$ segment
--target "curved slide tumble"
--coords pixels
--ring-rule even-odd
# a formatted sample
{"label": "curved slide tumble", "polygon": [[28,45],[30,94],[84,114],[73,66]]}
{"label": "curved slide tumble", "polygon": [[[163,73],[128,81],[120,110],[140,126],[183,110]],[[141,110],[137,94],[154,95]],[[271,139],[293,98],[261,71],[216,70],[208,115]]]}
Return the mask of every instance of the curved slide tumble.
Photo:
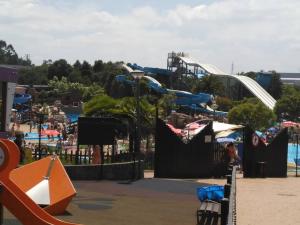
{"label": "curved slide tumble", "polygon": [[17,146],[12,142],[8,140],[2,139],[0,141],[0,183],[2,187],[2,191],[0,194],[0,202],[24,225],[75,225],[75,224],[59,220],[49,214],[44,210],[40,207],[29,197],[15,184],[9,179],[9,175],[11,171],[17,167],[19,159],[19,151]]}
{"label": "curved slide tumble", "polygon": [[254,80],[246,76],[239,75],[235,75],[227,74],[215,66],[210,64],[208,64],[200,63],[189,57],[186,57],[178,56],[179,60],[180,59],[188,65],[197,66],[201,67],[204,71],[211,75],[226,76],[235,79],[239,81],[254,95],[266,106],[272,110],[273,110],[274,106],[275,108],[276,100],[264,89]]}

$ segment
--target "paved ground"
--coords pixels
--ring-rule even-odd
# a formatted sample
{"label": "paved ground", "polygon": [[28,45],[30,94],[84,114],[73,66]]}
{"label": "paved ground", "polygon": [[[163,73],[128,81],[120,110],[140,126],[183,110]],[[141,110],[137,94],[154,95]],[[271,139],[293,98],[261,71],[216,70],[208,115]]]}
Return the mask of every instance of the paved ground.
{"label": "paved ground", "polygon": [[[64,220],[90,225],[112,224],[125,225],[172,225],[195,225],[195,210],[198,205],[198,201],[195,192],[197,186],[209,184],[217,184],[224,185],[225,179],[178,180],[156,179],[145,179],[131,184],[106,181],[92,182],[74,182],[78,195],[72,202],[68,209],[69,214],[58,217]],[[299,215],[300,207],[300,177],[296,178],[292,177],[288,178],[244,179],[238,174],[237,185],[237,220],[239,225],[291,225],[300,224],[300,219]],[[13,217],[5,211],[5,216],[4,225],[20,225]]]}
{"label": "paved ground", "polygon": [[297,178],[293,177],[288,178],[246,179],[238,179],[237,185],[238,191],[237,201],[238,209],[238,214],[237,216],[238,224],[245,225],[293,225],[300,224],[300,218],[299,214],[300,208],[300,177]]}
{"label": "paved ground", "polygon": [[[145,179],[131,184],[106,181],[96,182],[74,182],[76,188],[78,192],[77,197],[72,202],[68,209],[69,214],[58,217],[64,220],[90,225],[99,225],[103,224],[108,225],[112,224],[125,225],[154,225],[185,225],[195,224],[195,211],[198,205],[198,201],[196,195],[196,187],[205,184],[200,184],[193,180],[174,180],[152,179]],[[5,225],[15,225],[20,224],[9,214],[5,211]]]}

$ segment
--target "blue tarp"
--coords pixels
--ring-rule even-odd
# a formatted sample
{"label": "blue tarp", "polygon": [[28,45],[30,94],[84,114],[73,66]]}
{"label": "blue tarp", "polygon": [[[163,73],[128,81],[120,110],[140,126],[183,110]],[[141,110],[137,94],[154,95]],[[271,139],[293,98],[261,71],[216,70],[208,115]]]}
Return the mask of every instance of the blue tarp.
{"label": "blue tarp", "polygon": [[206,186],[197,188],[197,195],[199,200],[201,201],[210,200],[215,201],[219,201],[223,199],[224,195],[224,187],[219,185],[214,185],[212,186]]}

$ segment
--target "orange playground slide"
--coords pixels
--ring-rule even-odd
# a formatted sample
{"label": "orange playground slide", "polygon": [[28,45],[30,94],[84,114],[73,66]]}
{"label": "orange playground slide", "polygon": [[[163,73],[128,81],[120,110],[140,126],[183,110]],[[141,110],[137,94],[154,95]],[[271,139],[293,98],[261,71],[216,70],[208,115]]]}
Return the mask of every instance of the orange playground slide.
{"label": "orange playground slide", "polygon": [[20,222],[24,225],[74,225],[73,223],[65,222],[57,219],[49,214],[41,208],[29,197],[15,184],[9,179],[9,175],[11,171],[17,167],[19,160],[19,151],[17,146],[12,142],[8,140],[2,139],[0,141],[0,183],[2,187],[2,191],[0,194],[0,201]]}

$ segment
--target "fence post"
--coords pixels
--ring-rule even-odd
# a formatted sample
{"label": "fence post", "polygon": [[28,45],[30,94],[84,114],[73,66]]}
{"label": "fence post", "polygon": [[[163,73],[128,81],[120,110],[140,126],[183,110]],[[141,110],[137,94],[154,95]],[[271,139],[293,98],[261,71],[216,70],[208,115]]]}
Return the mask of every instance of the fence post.
{"label": "fence post", "polygon": [[231,185],[229,184],[225,184],[224,187],[224,198],[229,198],[231,189]]}
{"label": "fence post", "polygon": [[232,184],[232,175],[226,175],[227,183],[228,184]]}
{"label": "fence post", "polygon": [[35,151],[34,155],[35,154],[34,158],[36,159],[34,160],[37,160],[37,156],[38,152],[37,154],[37,149],[36,147],[34,153]]}
{"label": "fence post", "polygon": [[78,161],[81,166],[82,163],[82,153],[79,149],[79,160]]}
{"label": "fence post", "polygon": [[[91,151],[89,147],[88,150],[88,164],[91,164]],[[105,163],[104,162],[104,158],[102,152],[101,154],[101,164]],[[103,152],[102,149],[101,151]]]}
{"label": "fence post", "polygon": [[67,163],[68,161],[68,157],[67,159],[68,154],[67,156],[67,151],[64,147],[64,158]]}
{"label": "fence post", "polygon": [[229,208],[229,199],[227,198],[223,198],[221,201],[221,225],[226,225],[227,223]]}
{"label": "fence post", "polygon": [[84,155],[84,164],[87,164],[87,150],[85,148]]}

